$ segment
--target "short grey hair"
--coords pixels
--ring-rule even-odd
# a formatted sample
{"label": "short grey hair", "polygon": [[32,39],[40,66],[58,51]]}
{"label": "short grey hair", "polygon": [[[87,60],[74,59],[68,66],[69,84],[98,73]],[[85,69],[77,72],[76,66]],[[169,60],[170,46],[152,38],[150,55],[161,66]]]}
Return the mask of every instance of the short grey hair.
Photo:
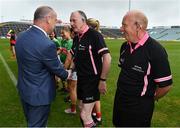
{"label": "short grey hair", "polygon": [[34,20],[42,19],[43,18],[49,14],[49,13],[54,11],[51,7],[47,6],[41,6],[37,8],[34,14]]}
{"label": "short grey hair", "polygon": [[81,16],[83,21],[87,22],[87,17],[85,13],[83,11],[79,10],[77,11]]}

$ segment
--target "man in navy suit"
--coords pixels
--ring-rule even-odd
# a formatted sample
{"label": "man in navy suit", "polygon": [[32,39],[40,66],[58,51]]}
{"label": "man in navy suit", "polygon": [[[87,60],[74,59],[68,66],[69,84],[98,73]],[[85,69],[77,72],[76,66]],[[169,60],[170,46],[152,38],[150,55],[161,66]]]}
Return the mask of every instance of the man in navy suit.
{"label": "man in navy suit", "polygon": [[28,127],[44,127],[47,125],[48,115],[50,111],[50,105],[55,97],[55,84],[54,75],[58,76],[62,79],[67,79],[68,73],[62,66],[59,61],[57,57],[55,44],[48,38],[48,34],[52,33],[54,29],[57,22],[57,15],[55,11],[51,7],[45,6],[41,6],[35,11],[34,16],[34,22],[32,27],[28,30],[19,34],[18,39],[17,37],[16,51],[18,67],[18,82],[17,87],[19,92],[27,122]]}

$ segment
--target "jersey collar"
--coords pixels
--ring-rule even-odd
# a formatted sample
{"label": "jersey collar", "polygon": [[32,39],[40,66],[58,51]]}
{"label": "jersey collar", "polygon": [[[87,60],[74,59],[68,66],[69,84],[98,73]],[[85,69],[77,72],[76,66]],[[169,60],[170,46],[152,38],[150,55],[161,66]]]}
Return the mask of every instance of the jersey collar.
{"label": "jersey collar", "polygon": [[86,25],[81,33],[78,34],[79,39],[81,39],[85,32],[86,33],[87,32],[89,28],[88,25]]}
{"label": "jersey collar", "polygon": [[146,32],[142,39],[140,39],[134,48],[132,48],[131,43],[132,42],[128,42],[130,46],[130,51],[131,53],[135,50],[141,46],[143,46],[149,37],[148,33]]}

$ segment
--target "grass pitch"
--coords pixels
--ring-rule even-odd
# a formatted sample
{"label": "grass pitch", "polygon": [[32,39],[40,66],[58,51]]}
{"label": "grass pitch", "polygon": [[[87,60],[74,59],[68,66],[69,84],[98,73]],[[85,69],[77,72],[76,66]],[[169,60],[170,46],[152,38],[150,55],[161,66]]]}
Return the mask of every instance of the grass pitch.
{"label": "grass pitch", "polygon": [[[180,42],[168,41],[160,43],[166,48],[168,54],[172,73],[173,77],[173,87],[171,91],[163,98],[156,103],[152,121],[152,127],[160,127],[164,126],[169,127],[176,127],[180,126],[180,85],[179,87],[180,79]],[[0,63],[0,127],[8,127],[12,126],[17,127],[21,127],[26,126],[26,124],[18,94],[16,88],[10,78],[1,60]],[[116,87],[116,83],[120,70],[117,65],[119,56],[119,50],[123,40],[106,40],[108,46],[110,50],[112,58],[112,63],[111,68],[107,82],[108,92],[106,95],[101,97],[102,113],[103,119],[103,123],[102,127],[109,127],[113,126],[112,123],[112,116],[113,104]],[[64,113],[64,109],[68,108],[70,103],[65,103],[63,99],[64,99],[65,95],[57,91],[57,96],[55,100],[52,104],[51,111],[48,123],[48,127],[70,127],[81,126],[79,118],[79,110],[77,115],[68,115]],[[9,42],[5,39],[0,39],[0,52],[3,57],[17,79],[17,67],[16,60],[11,58],[11,53],[9,49]]]}

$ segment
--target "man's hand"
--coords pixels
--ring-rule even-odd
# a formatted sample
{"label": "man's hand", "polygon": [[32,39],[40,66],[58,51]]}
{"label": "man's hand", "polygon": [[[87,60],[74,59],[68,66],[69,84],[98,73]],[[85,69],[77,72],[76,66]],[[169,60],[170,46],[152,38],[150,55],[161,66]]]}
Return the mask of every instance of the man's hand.
{"label": "man's hand", "polygon": [[158,88],[157,88],[155,92],[154,99],[157,100],[161,98],[167,94],[171,88],[172,86],[170,84],[169,86]]}
{"label": "man's hand", "polygon": [[100,93],[105,95],[107,91],[106,85],[106,81],[101,81],[100,79],[99,83],[99,87],[98,85],[99,91]]}
{"label": "man's hand", "polygon": [[61,48],[61,53],[65,54],[69,53],[68,52],[66,48]]}

